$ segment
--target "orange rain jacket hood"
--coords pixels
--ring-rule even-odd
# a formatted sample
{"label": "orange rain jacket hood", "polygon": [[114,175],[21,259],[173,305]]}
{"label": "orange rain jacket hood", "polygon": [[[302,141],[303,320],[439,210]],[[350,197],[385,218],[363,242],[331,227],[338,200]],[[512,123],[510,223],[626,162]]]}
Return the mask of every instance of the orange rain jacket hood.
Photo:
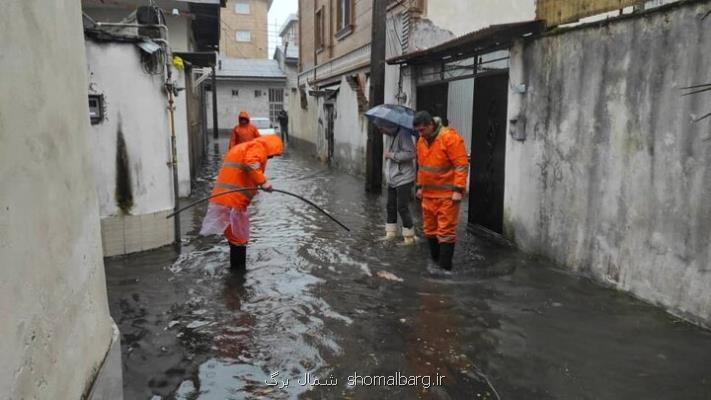
{"label": "orange rain jacket hood", "polygon": [[244,119],[250,120],[249,113],[245,111],[240,111],[238,118],[238,123],[233,129],[231,135],[229,146],[231,148],[234,146],[260,137],[260,134],[258,130],[254,125],[249,122],[244,125],[239,125],[239,119],[245,118]]}

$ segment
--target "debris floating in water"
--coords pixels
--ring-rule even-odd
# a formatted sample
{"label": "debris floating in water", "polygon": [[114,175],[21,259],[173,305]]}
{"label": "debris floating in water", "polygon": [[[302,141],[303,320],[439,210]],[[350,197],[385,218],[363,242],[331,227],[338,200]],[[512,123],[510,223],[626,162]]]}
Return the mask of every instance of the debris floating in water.
{"label": "debris floating in water", "polygon": [[385,271],[380,271],[376,273],[376,276],[382,279],[399,282],[404,282],[404,280],[389,272]]}

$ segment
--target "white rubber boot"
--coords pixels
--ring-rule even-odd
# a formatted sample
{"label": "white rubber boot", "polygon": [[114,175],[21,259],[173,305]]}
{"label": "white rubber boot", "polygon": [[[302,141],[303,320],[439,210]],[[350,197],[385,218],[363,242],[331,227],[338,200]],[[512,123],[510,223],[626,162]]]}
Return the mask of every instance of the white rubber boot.
{"label": "white rubber boot", "polygon": [[416,243],[415,235],[415,231],[414,228],[403,228],[402,233],[404,241],[403,241],[402,245],[412,245]]}
{"label": "white rubber boot", "polygon": [[389,240],[396,239],[398,235],[398,226],[397,224],[393,224],[387,223],[385,229],[386,227],[386,235],[384,239],[385,240]]}

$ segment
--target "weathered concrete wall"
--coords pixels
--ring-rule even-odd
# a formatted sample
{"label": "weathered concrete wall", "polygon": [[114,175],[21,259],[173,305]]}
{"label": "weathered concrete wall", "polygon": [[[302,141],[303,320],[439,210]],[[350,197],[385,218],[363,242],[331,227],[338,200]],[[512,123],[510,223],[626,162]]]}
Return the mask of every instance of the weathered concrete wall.
{"label": "weathered concrete wall", "polygon": [[[334,123],[334,142],[333,165],[342,170],[354,175],[365,176],[366,150],[368,122],[364,114],[359,112],[357,94],[342,76],[340,88],[335,104],[336,116]],[[367,82],[364,89],[365,94],[369,92]]]}
{"label": "weathered concrete wall", "polygon": [[[102,223],[103,244],[106,256],[150,249],[170,243],[173,239],[172,222],[163,217],[174,208],[172,172],[168,163],[170,159],[170,127],[167,98],[163,89],[163,79],[161,75],[149,75],[143,71],[138,48],[132,44],[98,43],[87,41],[86,46],[89,75],[89,93],[103,94],[105,102],[105,121],[92,127],[92,140],[97,187]],[[179,153],[187,165],[187,141],[181,141],[183,150]],[[180,129],[183,138],[187,140],[187,132]],[[189,178],[189,170],[182,175]]]}
{"label": "weathered concrete wall", "polygon": [[[251,117],[269,118],[269,88],[284,89],[284,82],[231,81],[218,79],[217,84],[218,89],[217,94],[218,126],[220,130],[228,129],[231,130],[237,123],[237,119],[239,112],[243,110],[248,112]],[[212,103],[211,98],[207,105],[208,125],[208,129],[212,129],[213,124],[212,115]],[[258,96],[254,95],[257,90],[261,94]],[[236,96],[233,95],[233,90],[238,91]]]}
{"label": "weathered concrete wall", "polygon": [[[294,143],[298,146],[309,147],[303,150],[316,152],[316,144],[318,140],[319,112],[322,108],[318,100],[314,97],[306,94],[306,108],[302,107],[300,92],[297,92],[290,103],[289,123],[290,125],[290,139],[295,139]],[[304,89],[308,92],[309,88]]]}
{"label": "weathered concrete wall", "polygon": [[711,324],[711,121],[694,123],[692,119],[711,111],[711,98],[708,94],[681,98],[680,87],[711,82],[711,19],[701,20],[709,5],[696,3],[666,11],[548,36],[515,48],[512,54],[511,85],[527,84],[525,95],[510,93],[510,116],[523,115],[526,119],[526,142],[508,139],[506,164],[505,233],[526,250],[551,257],[557,262],[704,324]]}
{"label": "weathered concrete wall", "polygon": [[4,399],[78,399],[89,390],[109,348],[112,338],[112,323],[109,313],[100,238],[99,211],[95,187],[86,90],[86,63],[79,2],[68,0],[24,0],[3,3],[0,15],[0,70],[4,71],[0,84],[0,181],[4,185],[0,195],[0,257],[3,275],[0,281],[0,396]]}

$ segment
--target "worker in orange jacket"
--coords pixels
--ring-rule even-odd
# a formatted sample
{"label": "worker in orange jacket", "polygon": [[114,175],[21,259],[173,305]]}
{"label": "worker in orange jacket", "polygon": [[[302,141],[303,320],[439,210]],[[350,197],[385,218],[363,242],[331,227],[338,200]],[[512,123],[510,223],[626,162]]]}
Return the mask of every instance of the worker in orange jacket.
{"label": "worker in orange jacket", "polygon": [[259,187],[268,192],[272,191],[272,186],[264,175],[268,159],[282,155],[283,149],[283,144],[280,138],[274,134],[252,140],[232,147],[226,154],[215,185],[212,192],[213,196],[236,189],[251,188],[250,190],[230,193],[210,199],[210,204],[200,233],[206,235],[223,233],[230,245],[230,264],[233,269],[246,269],[246,248],[249,238],[249,220],[247,212],[247,207],[257,192],[254,188]]}
{"label": "worker in orange jacket", "polygon": [[245,111],[240,111],[238,118],[238,124],[233,128],[230,139],[229,148],[239,144],[244,143],[257,138],[261,136],[257,128],[250,122],[250,118],[249,114]]}
{"label": "worker in orange jacket", "polygon": [[455,129],[443,126],[426,111],[416,113],[413,124],[420,137],[416,145],[418,168],[416,183],[416,197],[422,200],[423,230],[429,244],[431,256],[444,270],[451,270],[456,238],[459,209],[466,187],[469,165],[468,158],[464,142]]}

